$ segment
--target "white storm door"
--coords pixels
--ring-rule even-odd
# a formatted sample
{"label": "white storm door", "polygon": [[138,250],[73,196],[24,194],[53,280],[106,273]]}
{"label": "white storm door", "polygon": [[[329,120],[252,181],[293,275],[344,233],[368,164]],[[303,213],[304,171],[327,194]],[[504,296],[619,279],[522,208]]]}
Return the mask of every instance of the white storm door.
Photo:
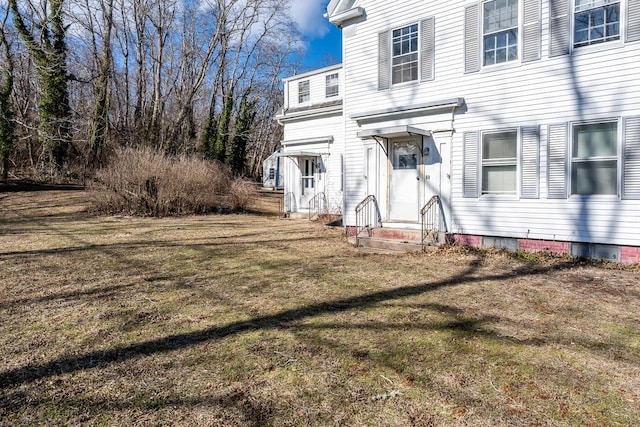
{"label": "white storm door", "polygon": [[301,209],[308,209],[309,203],[316,193],[316,166],[317,168],[316,158],[310,157],[301,157],[299,166],[301,170],[301,183],[300,206]]}
{"label": "white storm door", "polygon": [[417,142],[409,140],[402,141],[393,141],[392,145],[391,162],[391,169],[389,189],[389,221],[400,221],[417,222],[419,218],[419,196],[421,149]]}

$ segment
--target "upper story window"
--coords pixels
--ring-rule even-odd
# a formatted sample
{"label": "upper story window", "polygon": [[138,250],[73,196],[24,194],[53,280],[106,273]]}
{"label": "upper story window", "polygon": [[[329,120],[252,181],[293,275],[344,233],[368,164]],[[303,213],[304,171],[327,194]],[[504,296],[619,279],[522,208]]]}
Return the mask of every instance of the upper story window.
{"label": "upper story window", "polygon": [[298,103],[303,104],[301,103],[309,102],[310,100],[310,87],[309,80],[303,80],[305,81],[300,81],[298,84]]}
{"label": "upper story window", "polygon": [[574,21],[574,35],[573,46],[578,47],[620,39],[620,0],[575,0]]}
{"label": "upper story window", "polygon": [[390,89],[393,85],[411,82],[422,82],[433,80],[435,76],[435,17],[426,17],[416,23],[399,28],[383,31],[378,34],[378,90]]}
{"label": "upper story window", "polygon": [[[542,15],[542,2],[538,0],[489,0],[470,4],[464,8],[464,27],[463,31],[464,45],[464,69],[465,73],[477,72],[486,66],[509,63],[525,63],[541,59],[542,27],[541,23]],[[570,0],[555,0],[568,2]]]}
{"label": "upper story window", "polygon": [[518,0],[492,0],[484,3],[482,11],[483,15],[483,65],[490,65],[502,63],[518,59]]}
{"label": "upper story window", "polygon": [[414,24],[409,26],[394,30],[392,33],[392,84],[414,81],[418,79],[418,24]]}
{"label": "upper story window", "polygon": [[334,73],[326,76],[326,98],[337,96],[339,95],[339,80],[338,73]]}

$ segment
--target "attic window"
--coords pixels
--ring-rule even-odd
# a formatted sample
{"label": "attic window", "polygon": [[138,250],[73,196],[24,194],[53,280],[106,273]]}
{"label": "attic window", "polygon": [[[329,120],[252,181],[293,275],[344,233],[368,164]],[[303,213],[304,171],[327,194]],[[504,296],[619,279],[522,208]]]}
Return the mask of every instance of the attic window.
{"label": "attic window", "polygon": [[310,89],[309,80],[305,80],[298,83],[298,103],[300,104],[305,103],[310,101]]}

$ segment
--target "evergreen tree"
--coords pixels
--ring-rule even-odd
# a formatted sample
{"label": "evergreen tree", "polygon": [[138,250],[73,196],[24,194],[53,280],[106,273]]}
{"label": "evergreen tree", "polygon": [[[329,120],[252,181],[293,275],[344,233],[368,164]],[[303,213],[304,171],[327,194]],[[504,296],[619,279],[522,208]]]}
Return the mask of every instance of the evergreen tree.
{"label": "evergreen tree", "polygon": [[218,125],[216,138],[212,150],[212,157],[222,163],[226,162],[227,151],[228,147],[230,125],[233,112],[233,90],[229,89],[224,99],[224,103],[222,113]]}
{"label": "evergreen tree", "polygon": [[250,131],[255,115],[255,101],[248,101],[248,91],[243,96],[240,105],[240,109],[236,117],[235,126],[235,134],[231,145],[229,163],[234,174],[239,175],[243,173],[245,169],[246,154],[250,135]]}

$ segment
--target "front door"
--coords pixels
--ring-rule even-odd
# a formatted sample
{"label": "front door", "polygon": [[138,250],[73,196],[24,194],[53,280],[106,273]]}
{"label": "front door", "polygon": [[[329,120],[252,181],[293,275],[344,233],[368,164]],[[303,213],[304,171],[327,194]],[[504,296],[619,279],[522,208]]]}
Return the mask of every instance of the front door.
{"label": "front door", "polygon": [[389,221],[398,221],[417,222],[419,219],[419,208],[420,168],[422,156],[420,143],[409,139],[407,140],[396,140],[391,143],[391,164],[389,192]]}
{"label": "front door", "polygon": [[311,157],[300,157],[301,182],[300,209],[306,209],[309,207],[309,203],[316,193],[316,186],[317,158]]}

